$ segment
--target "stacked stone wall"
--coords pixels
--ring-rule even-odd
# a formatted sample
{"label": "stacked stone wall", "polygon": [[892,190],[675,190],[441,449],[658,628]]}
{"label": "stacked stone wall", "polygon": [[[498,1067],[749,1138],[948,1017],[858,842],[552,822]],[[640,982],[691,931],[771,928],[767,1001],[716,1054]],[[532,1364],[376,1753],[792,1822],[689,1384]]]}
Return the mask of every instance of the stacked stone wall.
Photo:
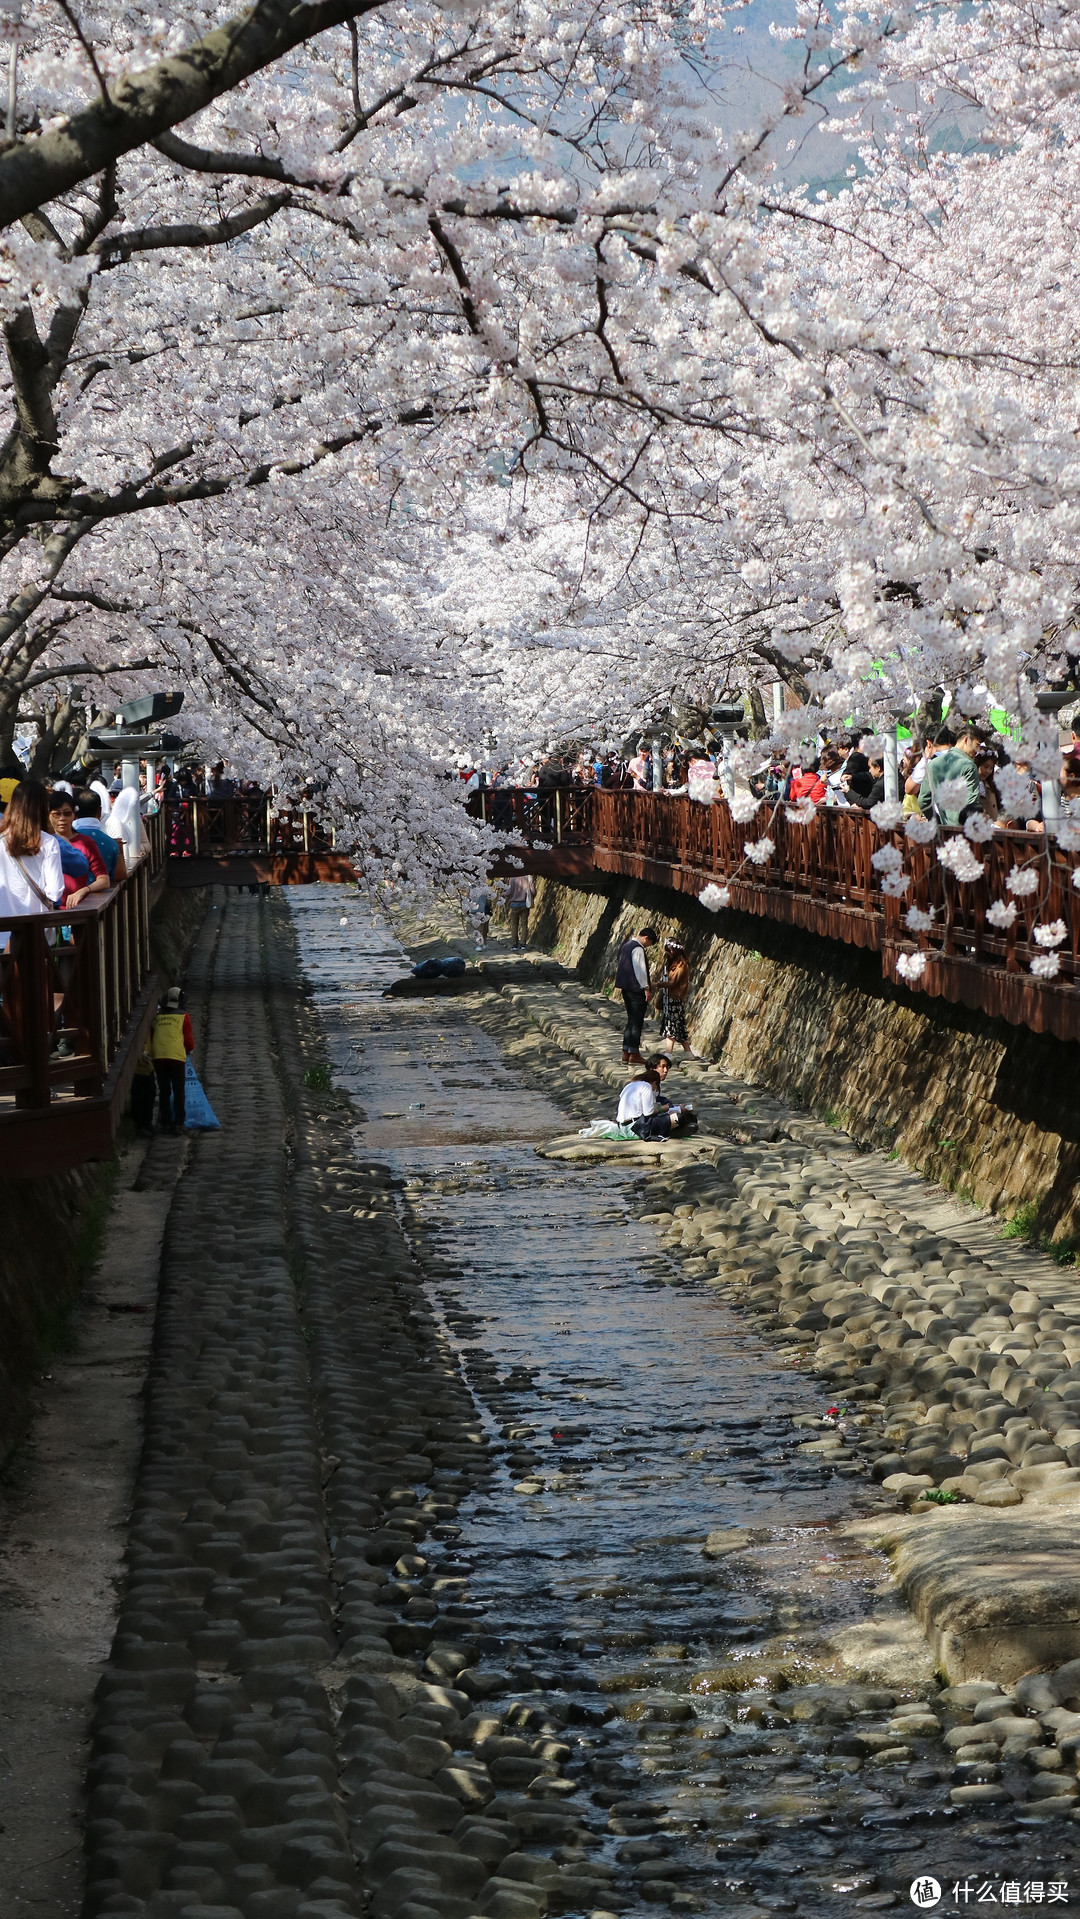
{"label": "stacked stone wall", "polygon": [[[1034,1206],[1033,1228],[1063,1242],[1080,1237],[1080,1048],[886,983],[876,955],[763,919],[735,913],[709,914],[690,896],[616,879],[599,879],[586,887],[540,881],[530,937],[594,985],[611,985],[620,941],[645,920],[686,944],[691,963],[690,1031],[695,1044],[734,1074],[759,1084],[844,1127],[860,1144],[895,1152],[904,1162],[972,1201],[1008,1217]],[[658,1030],[649,1022],[644,1043]]]}

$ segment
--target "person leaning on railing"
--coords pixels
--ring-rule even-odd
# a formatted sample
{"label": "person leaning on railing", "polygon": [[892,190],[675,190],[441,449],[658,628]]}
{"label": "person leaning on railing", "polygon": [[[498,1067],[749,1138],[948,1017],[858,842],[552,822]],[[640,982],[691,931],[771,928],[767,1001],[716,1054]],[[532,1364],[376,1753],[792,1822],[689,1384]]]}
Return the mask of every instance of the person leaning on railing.
{"label": "person leaning on railing", "polygon": [[108,833],[101,823],[101,799],[95,791],[88,789],[76,793],[76,816],[73,829],[76,838],[86,838],[97,848],[104,862],[111,884],[118,884],[127,878],[127,871],[123,842]]}
{"label": "person leaning on railing", "polygon": [[[983,748],[983,743],[973,727],[965,725],[955,736],[949,728],[940,728],[933,746],[928,742],[924,775],[919,792],[919,806],[924,817],[937,819],[946,827],[954,829],[961,825],[968,812],[978,809],[980,800],[979,776],[975,762]],[[964,787],[964,797],[945,803],[939,797],[938,789],[946,783]]]}
{"label": "person leaning on railing", "polygon": [[58,790],[48,795],[48,817],[50,831],[58,838],[64,879],[65,906],[76,907],[90,894],[109,890],[110,882],[107,866],[101,852],[91,840],[74,832],[75,803],[66,791]]}
{"label": "person leaning on railing", "polygon": [[0,823],[0,918],[56,911],[65,890],[59,842],[48,830],[49,819],[47,790],[41,782],[27,778],[15,786]]}

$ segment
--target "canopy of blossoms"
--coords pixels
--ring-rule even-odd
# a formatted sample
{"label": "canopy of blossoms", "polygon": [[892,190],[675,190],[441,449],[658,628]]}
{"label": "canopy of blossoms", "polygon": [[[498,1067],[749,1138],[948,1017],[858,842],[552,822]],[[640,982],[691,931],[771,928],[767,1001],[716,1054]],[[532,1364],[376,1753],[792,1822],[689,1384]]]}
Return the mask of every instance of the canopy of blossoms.
{"label": "canopy of blossoms", "polygon": [[780,722],[789,739],[853,718],[882,732],[919,707],[1008,716],[1015,751],[1052,774],[1058,731],[1046,699],[1076,671],[1080,392],[1077,374],[1080,26],[1070,5],[780,6],[768,53],[754,5],[522,4],[286,8],[263,0],[246,16],[186,3],[167,22],[135,5],[95,18],[39,0],[10,0],[0,16],[9,56],[8,139],[0,159],[7,436],[0,451],[0,751],[30,715],[51,755],[73,744],[87,699],[105,706],[164,675],[189,687],[185,717],[201,748],[279,777],[324,781],[328,807],[354,822],[372,869],[421,882],[469,869],[479,850],[446,796],[445,763],[494,739],[506,758],[573,730],[614,737],[677,697],[760,696],[780,677],[808,704]]}

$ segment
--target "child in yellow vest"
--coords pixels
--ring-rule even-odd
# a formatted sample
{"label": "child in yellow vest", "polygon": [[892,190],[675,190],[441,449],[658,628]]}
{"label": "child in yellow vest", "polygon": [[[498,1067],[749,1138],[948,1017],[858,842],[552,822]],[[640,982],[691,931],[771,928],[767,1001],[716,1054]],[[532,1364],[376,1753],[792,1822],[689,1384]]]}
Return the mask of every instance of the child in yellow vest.
{"label": "child in yellow vest", "polygon": [[151,1037],[151,1052],[158,1084],[160,1104],[160,1124],[163,1131],[167,1126],[174,1136],[183,1133],[185,1119],[185,1083],[187,1055],[194,1050],[194,1039],[189,1015],[184,1010],[184,995],[180,986],[172,986],[160,1002]]}

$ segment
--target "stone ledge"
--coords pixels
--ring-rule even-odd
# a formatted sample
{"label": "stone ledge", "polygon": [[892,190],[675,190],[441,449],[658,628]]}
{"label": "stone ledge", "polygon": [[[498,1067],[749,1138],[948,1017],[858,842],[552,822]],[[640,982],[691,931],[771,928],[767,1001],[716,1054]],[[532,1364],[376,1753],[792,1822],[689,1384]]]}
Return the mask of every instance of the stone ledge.
{"label": "stone ledge", "polygon": [[857,1521],[849,1530],[864,1541],[871,1537],[889,1553],[895,1582],[922,1627],[939,1666],[952,1684],[973,1678],[991,1678],[1008,1685],[1032,1669],[1057,1666],[1080,1656],[1080,1543],[1074,1523],[1042,1506],[1026,1504],[1021,1508],[998,1511],[962,1506],[893,1521]]}

